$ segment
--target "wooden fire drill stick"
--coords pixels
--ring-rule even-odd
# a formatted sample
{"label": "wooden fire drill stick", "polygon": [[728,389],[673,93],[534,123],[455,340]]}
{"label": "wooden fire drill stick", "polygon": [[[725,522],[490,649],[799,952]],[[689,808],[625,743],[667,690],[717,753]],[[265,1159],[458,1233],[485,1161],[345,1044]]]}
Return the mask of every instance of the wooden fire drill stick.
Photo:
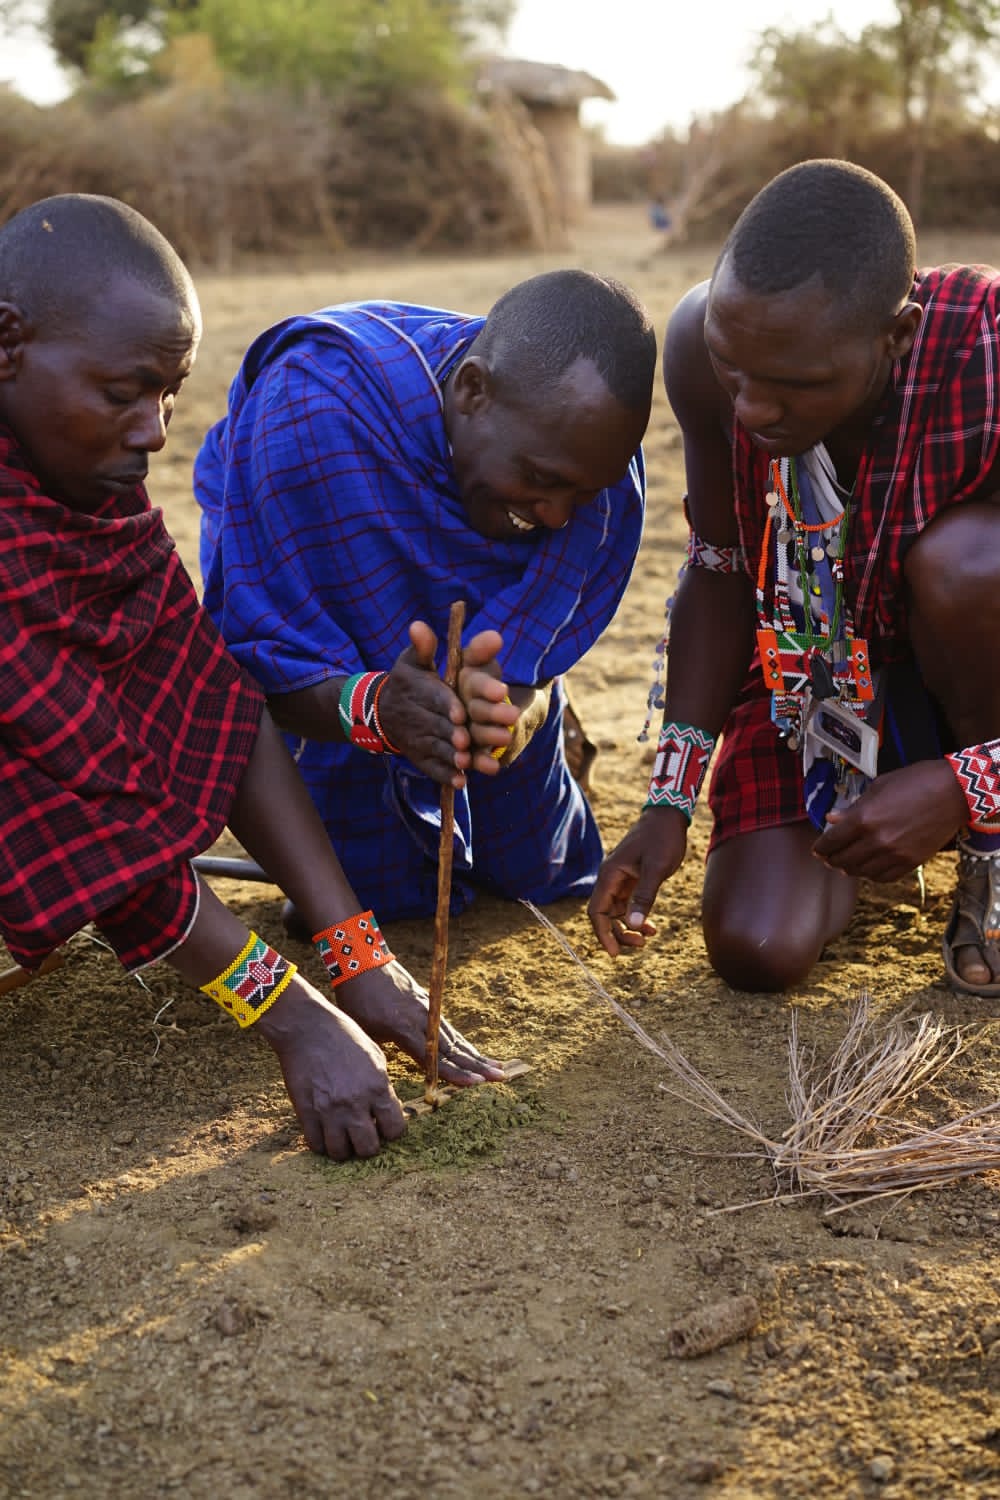
{"label": "wooden fire drill stick", "polygon": [[[429,990],[426,1055],[425,1100],[432,1104],[437,1103],[439,1032],[448,953],[448,934],[453,856],[454,826],[454,787],[449,783],[441,788],[440,838],[433,956]],[[465,601],[459,600],[452,603],[449,618],[447,657],[444,682],[454,691],[457,687],[462,651],[461,638],[465,620]]]}

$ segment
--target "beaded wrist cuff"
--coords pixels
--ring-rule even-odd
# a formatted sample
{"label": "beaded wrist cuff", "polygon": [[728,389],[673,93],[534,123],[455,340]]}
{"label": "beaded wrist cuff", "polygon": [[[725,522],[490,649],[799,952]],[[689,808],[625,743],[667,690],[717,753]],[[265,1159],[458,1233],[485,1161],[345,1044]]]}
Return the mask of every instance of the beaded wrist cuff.
{"label": "beaded wrist cuff", "polygon": [[1000,832],[1000,739],[978,746],[970,747],[945,755],[944,759],[949,763],[960,785],[969,809],[969,828],[992,832]]}
{"label": "beaded wrist cuff", "polygon": [[400,753],[388,740],[383,730],[379,716],[379,696],[390,673],[383,671],[371,671],[355,675],[345,680],[338,704],[339,717],[345,737],[355,746],[374,754],[389,753]]}
{"label": "beaded wrist cuff", "polygon": [[215,979],[200,988],[236,1019],[242,1029],[249,1027],[280,997],[297,971],[296,966],[286,960],[255,933],[251,932],[247,943],[228,967]]}
{"label": "beaded wrist cuff", "polygon": [[690,822],[715,743],[714,737],[696,727],[676,722],[666,722],[662,726],[645,808],[667,806],[679,809]]}
{"label": "beaded wrist cuff", "polygon": [[690,530],[685,567],[690,568],[701,568],[707,571],[726,573],[734,573],[746,570],[746,552],[742,546],[719,546],[705,541]]}
{"label": "beaded wrist cuff", "polygon": [[331,987],[336,987],[363,972],[380,967],[393,961],[394,956],[387,946],[372,912],[368,911],[346,918],[314,935],[312,941],[326,966]]}

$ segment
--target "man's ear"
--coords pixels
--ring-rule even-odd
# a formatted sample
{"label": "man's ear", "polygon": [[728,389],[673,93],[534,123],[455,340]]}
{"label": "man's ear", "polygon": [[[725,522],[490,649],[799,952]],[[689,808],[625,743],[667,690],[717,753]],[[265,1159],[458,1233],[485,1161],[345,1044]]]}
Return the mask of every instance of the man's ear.
{"label": "man's ear", "polygon": [[21,363],[25,347],[32,337],[32,327],[16,304],[0,301],[0,380],[8,380],[16,375]]}
{"label": "man's ear", "polygon": [[893,320],[887,339],[887,352],[892,360],[897,360],[906,356],[912,348],[923,314],[922,306],[913,302],[907,302]]}
{"label": "man's ear", "polygon": [[471,355],[462,361],[449,382],[452,392],[455,410],[463,416],[475,415],[485,409],[493,399],[492,378],[487,363],[479,356]]}

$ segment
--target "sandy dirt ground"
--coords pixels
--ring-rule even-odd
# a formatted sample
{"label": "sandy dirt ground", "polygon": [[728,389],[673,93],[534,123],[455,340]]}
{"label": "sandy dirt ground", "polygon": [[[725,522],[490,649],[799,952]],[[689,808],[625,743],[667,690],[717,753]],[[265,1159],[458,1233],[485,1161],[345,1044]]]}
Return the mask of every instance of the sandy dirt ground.
{"label": "sandy dirt ground", "polygon": [[[1000,1174],[830,1217],[822,1199],[774,1202],[771,1172],[725,1127],[663,1091],[671,1076],[590,990],[579,971],[522,907],[485,900],[452,924],[447,1012],[489,1051],[530,1061],[532,1072],[514,1085],[478,1089],[411,1127],[404,1141],[371,1163],[336,1167],[305,1151],[271,1053],[163,969],[136,983],[86,934],[67,945],[64,968],[0,1000],[0,1382],[0,1493],[43,1500],[65,1495],[135,1500],[171,1493],[202,1500],[356,1497],[824,1496],[983,1500],[1000,1494]],[[659,901],[660,937],[638,957],[613,963],[595,948],[583,908],[568,902],[549,912],[596,976],[654,1037],[668,1036],[727,1096],[774,1134],[785,1128],[789,1018],[823,1054],[842,1036],[849,1002],[867,986],[880,1018],[911,1008],[976,1028],[999,1009],[948,992],[938,946],[950,901],[954,854],[929,864],[924,905],[915,880],[864,890],[855,921],[802,989],[782,999],[731,991],[707,967],[698,908],[707,821],[697,814],[687,863]],[[189,465],[248,341],[275,317],[335,300],[380,295],[483,311],[513,281],[556,264],[585,264],[633,283],[662,327],[680,293],[710,269],[711,252],[655,249],[641,208],[595,214],[569,253],[485,261],[387,259],[200,280],[208,333],[150,486],[193,571],[197,548]],[[660,392],[648,439],[650,515],[640,560],[617,619],[570,679],[574,700],[599,751],[592,798],[608,848],[639,811],[648,774],[649,748],[638,744],[655,641],[680,560],[682,467],[677,433]],[[939,1123],[998,1097],[997,1040],[990,1029],[909,1106],[911,1118]],[[670,1358],[667,1333],[677,1318],[735,1293],[755,1296],[761,1316],[750,1336],[699,1359]],[[265,936],[283,942],[274,888],[219,881],[219,889]],[[426,982],[433,950],[429,923],[390,928],[392,948]],[[926,242],[924,258],[1000,260],[1000,243]],[[419,1090],[414,1070],[390,1059],[400,1092]],[[285,942],[286,950],[321,982],[312,951]]]}

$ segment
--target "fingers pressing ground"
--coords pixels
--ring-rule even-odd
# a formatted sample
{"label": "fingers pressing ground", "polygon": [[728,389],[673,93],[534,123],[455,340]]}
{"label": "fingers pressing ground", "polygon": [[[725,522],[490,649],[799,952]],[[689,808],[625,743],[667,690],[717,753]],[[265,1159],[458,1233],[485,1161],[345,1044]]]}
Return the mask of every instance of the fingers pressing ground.
{"label": "fingers pressing ground", "polygon": [[306,1143],[310,1150],[319,1154],[323,1154],[327,1151],[322,1122],[318,1114],[297,1111],[299,1121]]}
{"label": "fingers pressing ground", "polygon": [[323,1117],[323,1144],[320,1149],[324,1151],[330,1158],[336,1161],[348,1161],[352,1155],[352,1145],[347,1131],[343,1126],[335,1124],[327,1115]]}
{"label": "fingers pressing ground", "polygon": [[356,1119],[348,1125],[347,1132],[354,1155],[360,1158],[371,1158],[378,1154],[381,1144],[379,1132],[374,1119],[369,1117],[364,1119]]}
{"label": "fingers pressing ground", "polygon": [[401,1104],[393,1092],[389,1100],[378,1103],[375,1107],[375,1119],[378,1130],[383,1140],[388,1142],[399,1138],[405,1133],[407,1122]]}

